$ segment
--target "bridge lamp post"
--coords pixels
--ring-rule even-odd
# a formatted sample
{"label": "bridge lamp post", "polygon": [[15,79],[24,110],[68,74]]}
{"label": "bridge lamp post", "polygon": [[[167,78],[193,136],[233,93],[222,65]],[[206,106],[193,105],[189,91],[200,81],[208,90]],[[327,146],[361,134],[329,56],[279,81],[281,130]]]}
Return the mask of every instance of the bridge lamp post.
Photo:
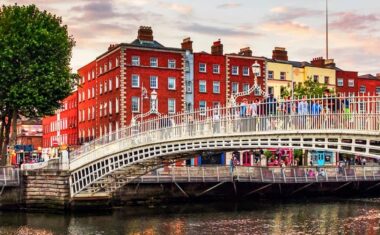
{"label": "bridge lamp post", "polygon": [[[142,87],[141,98],[141,105],[140,103],[141,109],[141,113],[132,117],[131,123],[134,127],[137,123],[137,121],[140,117],[141,121],[141,123],[143,122],[143,118],[150,115],[151,114],[159,114],[157,107],[157,100],[158,98],[156,90],[154,90],[150,93],[150,97],[149,98],[148,93],[145,87]],[[144,113],[143,114],[144,108],[143,110],[144,99],[150,99],[150,109],[148,112]]]}
{"label": "bridge lamp post", "polygon": [[251,67],[252,71],[252,72],[254,75],[254,82],[253,86],[249,89],[245,91],[234,93],[231,94],[230,103],[231,107],[235,107],[237,106],[236,101],[238,97],[250,95],[251,93],[256,91],[263,95],[265,95],[265,93],[261,88],[259,84],[258,86],[258,82],[257,80],[259,75],[260,77],[261,68],[260,64],[256,61],[255,62]]}

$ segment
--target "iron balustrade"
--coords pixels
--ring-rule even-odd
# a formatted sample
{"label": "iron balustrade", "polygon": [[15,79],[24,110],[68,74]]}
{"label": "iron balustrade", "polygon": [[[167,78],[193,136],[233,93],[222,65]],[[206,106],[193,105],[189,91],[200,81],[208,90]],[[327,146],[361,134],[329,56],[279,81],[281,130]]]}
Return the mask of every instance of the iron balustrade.
{"label": "iron balustrade", "polygon": [[363,181],[380,181],[380,166],[357,166],[335,167],[273,167],[243,166],[236,166],[232,171],[230,166],[220,166],[202,167],[172,167],[165,170],[152,172],[140,177],[130,177],[128,181],[131,183],[175,183],[218,182],[233,182],[231,181],[246,182],[277,183],[301,183],[324,182],[340,182]]}

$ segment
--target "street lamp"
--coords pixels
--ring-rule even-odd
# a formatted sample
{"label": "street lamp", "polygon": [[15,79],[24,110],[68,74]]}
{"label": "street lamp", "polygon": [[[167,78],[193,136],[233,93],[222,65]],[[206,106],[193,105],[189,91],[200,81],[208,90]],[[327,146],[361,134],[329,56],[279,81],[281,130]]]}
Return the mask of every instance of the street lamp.
{"label": "street lamp", "polygon": [[[143,118],[148,116],[152,114],[156,114],[159,115],[158,109],[157,106],[158,101],[157,103],[158,96],[156,90],[153,90],[150,95],[151,96],[149,98],[147,90],[146,88],[142,86],[141,93],[141,113],[132,117],[131,123],[134,127],[137,123],[137,121],[140,117],[141,121],[141,123],[143,122]],[[142,112],[144,111],[143,106],[143,101],[144,99],[148,99],[150,98],[150,109],[148,112],[144,113]]]}
{"label": "street lamp", "polygon": [[253,92],[258,92],[261,94],[265,95],[265,92],[263,92],[257,80],[259,78],[257,77],[261,75],[261,68],[260,64],[256,61],[252,64],[251,68],[254,75],[254,82],[253,86],[249,89],[245,91],[239,92],[234,94],[234,93],[231,94],[230,103],[230,104],[232,107],[236,106],[236,100],[238,97],[250,95]]}

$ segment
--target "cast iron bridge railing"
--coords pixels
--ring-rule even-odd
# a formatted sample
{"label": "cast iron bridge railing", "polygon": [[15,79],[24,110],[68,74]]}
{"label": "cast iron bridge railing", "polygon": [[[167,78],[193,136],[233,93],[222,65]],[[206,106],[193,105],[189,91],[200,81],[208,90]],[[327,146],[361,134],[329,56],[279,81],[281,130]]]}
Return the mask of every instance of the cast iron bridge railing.
{"label": "cast iron bridge railing", "polygon": [[[72,197],[84,191],[88,194],[104,193],[109,194],[123,185],[114,175],[123,172],[125,177],[145,174],[163,165],[179,159],[188,159],[205,151],[230,151],[260,148],[291,148],[311,150],[325,150],[359,155],[374,158],[380,158],[380,96],[356,96],[354,97],[332,97],[293,100],[280,100],[256,105],[257,109],[253,112],[251,106],[243,104],[238,107],[227,107],[211,109],[203,109],[189,113],[181,113],[174,115],[148,119],[137,125],[133,125],[102,137],[82,147],[71,154],[70,168],[71,174],[70,181],[71,193]],[[116,185],[102,184],[105,177],[107,182],[114,181]],[[322,108],[314,108],[317,103]]]}

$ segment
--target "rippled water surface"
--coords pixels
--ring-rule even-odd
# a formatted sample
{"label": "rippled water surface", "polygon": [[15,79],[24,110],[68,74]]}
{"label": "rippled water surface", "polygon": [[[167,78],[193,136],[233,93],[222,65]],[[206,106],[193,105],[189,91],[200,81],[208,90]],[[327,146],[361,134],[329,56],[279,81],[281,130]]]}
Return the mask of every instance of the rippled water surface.
{"label": "rippled water surface", "polygon": [[193,204],[170,205],[131,207],[120,208],[112,211],[102,211],[87,213],[63,214],[41,213],[0,212],[0,234],[111,234],[194,234],[198,235],[203,234],[359,234],[380,234],[380,199],[349,199],[345,200],[327,199],[326,200],[310,201],[276,202],[270,201],[228,202]]}

